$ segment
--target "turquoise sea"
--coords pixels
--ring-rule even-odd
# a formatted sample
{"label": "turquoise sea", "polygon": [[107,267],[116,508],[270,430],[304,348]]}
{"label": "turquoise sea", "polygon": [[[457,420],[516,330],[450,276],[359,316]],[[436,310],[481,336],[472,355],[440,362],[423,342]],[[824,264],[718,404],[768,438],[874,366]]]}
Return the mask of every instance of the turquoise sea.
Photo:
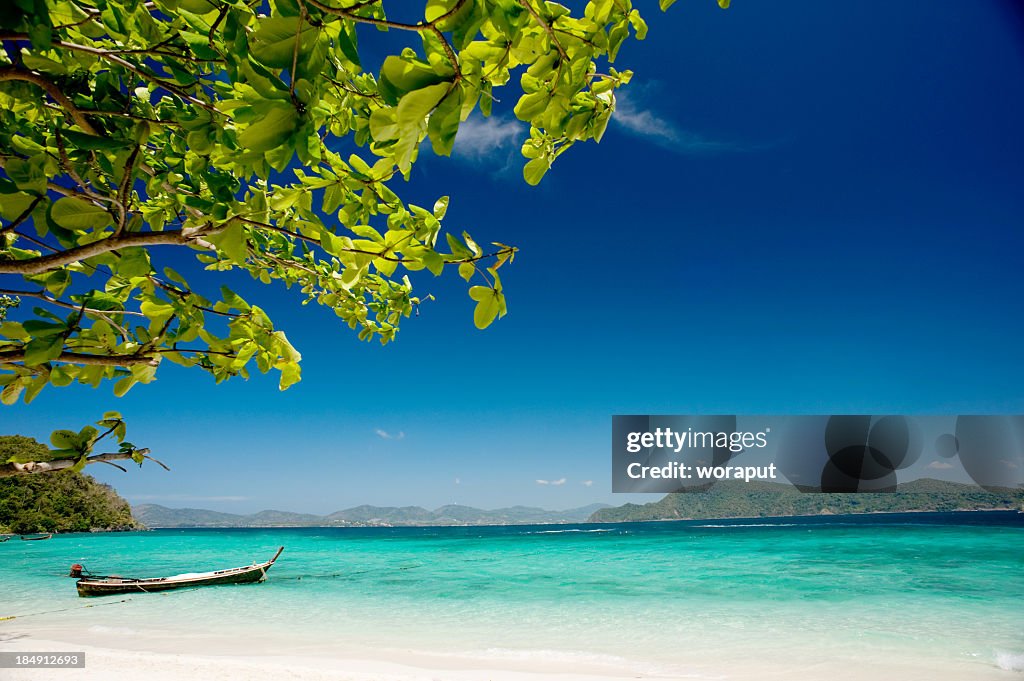
{"label": "turquoise sea", "polygon": [[[242,637],[268,654],[379,656],[394,653],[502,660],[550,660],[554,663],[609,665],[638,674],[697,675],[713,659],[749,664],[762,660],[802,667],[881,658],[912,667],[918,661],[945,660],[979,670],[1024,670],[1024,514],[997,512],[889,515],[597,525],[434,528],[343,528],[155,530],[151,532],[59,535],[49,541],[0,543],[0,618],[0,637],[26,632],[44,640],[105,642],[111,648],[228,654]],[[80,600],[66,570],[78,561],[96,573],[153,576],[234,566],[268,559],[281,544],[286,548],[264,584],[205,588],[160,594]]]}

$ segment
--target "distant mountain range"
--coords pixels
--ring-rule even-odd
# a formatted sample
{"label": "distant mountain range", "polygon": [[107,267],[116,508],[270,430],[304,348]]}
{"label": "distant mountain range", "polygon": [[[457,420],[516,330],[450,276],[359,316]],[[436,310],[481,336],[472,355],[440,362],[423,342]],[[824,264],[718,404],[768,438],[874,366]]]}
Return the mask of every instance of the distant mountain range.
{"label": "distant mountain range", "polygon": [[490,510],[451,504],[432,510],[417,506],[395,507],[359,506],[323,516],[270,510],[244,515],[189,508],[170,508],[153,504],[132,506],[135,519],[151,528],[216,527],[385,526],[447,526],[543,524],[733,518],[928,511],[1020,509],[1024,503],[1024,490],[1002,489],[987,491],[977,486],[929,479],[920,479],[899,486],[897,492],[842,494],[803,493],[791,485],[765,482],[722,481],[703,492],[669,494],[658,501],[641,505],[631,504],[615,507],[604,504],[595,504],[563,511],[551,511],[533,507],[519,506]]}
{"label": "distant mountain range", "polygon": [[889,493],[803,493],[793,486],[781,483],[730,481],[718,482],[707,491],[669,494],[658,501],[642,505],[630,504],[598,510],[588,519],[592,522],[623,522],[665,520],[742,518],[894,512],[1016,509],[1021,509],[1024,502],[1024,489],[999,489],[988,491],[977,486],[929,479],[921,479],[897,486],[897,491]]}
{"label": "distant mountain range", "polygon": [[517,506],[493,510],[486,510],[460,505],[446,505],[432,511],[418,506],[395,507],[359,506],[323,516],[270,510],[244,515],[189,508],[170,508],[153,504],[140,504],[132,507],[134,518],[151,528],[218,527],[371,526],[433,526],[583,523],[594,513],[608,505],[595,504],[563,511],[551,511],[533,507]]}

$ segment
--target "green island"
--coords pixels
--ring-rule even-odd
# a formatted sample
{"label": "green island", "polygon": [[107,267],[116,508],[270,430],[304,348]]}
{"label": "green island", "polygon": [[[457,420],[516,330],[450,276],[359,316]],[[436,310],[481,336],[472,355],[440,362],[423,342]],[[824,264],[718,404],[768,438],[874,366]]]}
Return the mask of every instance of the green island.
{"label": "green island", "polygon": [[[97,482],[91,476],[72,471],[63,471],[49,475],[23,476],[0,479],[0,533],[30,534],[40,532],[73,532],[129,530],[144,529],[143,525],[135,520],[129,504],[109,486]],[[32,438],[15,436],[0,436],[0,458],[31,453],[44,456],[49,452],[48,448]]]}
{"label": "green island", "polygon": [[919,479],[898,486],[896,492],[847,494],[837,493],[803,493],[798,488],[782,483],[729,481],[717,483],[706,491],[668,494],[659,501],[640,505],[632,503],[598,510],[589,518],[589,522],[633,522],[642,521],[773,517],[878,513],[1006,510],[1019,509],[1024,501],[1024,490],[1006,489],[986,490],[973,485],[929,479]]}

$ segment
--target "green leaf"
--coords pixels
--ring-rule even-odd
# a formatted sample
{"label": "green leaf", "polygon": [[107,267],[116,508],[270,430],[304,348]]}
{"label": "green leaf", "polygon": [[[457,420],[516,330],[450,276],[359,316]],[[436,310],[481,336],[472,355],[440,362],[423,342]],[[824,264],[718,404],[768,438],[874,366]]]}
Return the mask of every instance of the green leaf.
{"label": "green leaf", "polygon": [[648,31],[647,23],[643,19],[638,11],[634,9],[629,14],[629,21],[636,33],[636,38],[639,40],[644,40]]}
{"label": "green leaf", "polygon": [[357,46],[357,36],[354,25],[349,22],[342,22],[340,28],[338,43],[344,56],[357,68],[361,67],[360,59]]}
{"label": "green leaf", "polygon": [[299,364],[295,362],[285,362],[280,368],[281,373],[279,385],[279,389],[283,391],[292,385],[301,381],[301,369]]}
{"label": "green leaf", "polygon": [[36,201],[37,197],[23,192],[18,192],[11,194],[4,194],[0,195],[0,217],[12,221],[18,217]]}
{"label": "green leaf", "polygon": [[524,178],[527,183],[535,186],[539,183],[550,167],[546,158],[536,158],[525,164],[523,172]]}
{"label": "green leaf", "polygon": [[218,8],[217,4],[211,0],[177,0],[178,7],[192,13],[202,15],[210,12]]}
{"label": "green leaf", "polygon": [[325,251],[332,255],[337,256],[349,248],[343,237],[339,237],[325,228],[320,235],[321,244]]}
{"label": "green leaf", "polygon": [[316,35],[316,29],[299,16],[273,16],[260,19],[256,30],[250,40],[251,54],[264,65],[273,68],[284,68],[291,69],[297,38],[299,42],[300,56],[309,51]]}
{"label": "green leaf", "polygon": [[443,98],[430,116],[427,131],[435,154],[442,156],[450,156],[459,126],[461,118],[463,92],[461,88],[456,88]]}
{"label": "green leaf", "polygon": [[401,172],[406,173],[410,168],[419,142],[426,124],[426,118],[445,97],[450,87],[448,83],[441,83],[407,93],[401,98],[396,111],[396,121],[399,141],[394,150],[394,158]]}
{"label": "green leaf", "polygon": [[27,404],[31,403],[39,393],[48,383],[48,376],[44,373],[31,380],[26,389],[24,395],[24,402]]}
{"label": "green leaf", "polygon": [[62,335],[56,335],[52,336],[36,337],[25,346],[25,354],[24,361],[27,366],[36,366],[53,360],[60,356],[64,346],[64,339]]}
{"label": "green leaf", "polygon": [[425,9],[425,18],[427,22],[432,22],[449,12],[455,4],[455,0],[428,0]]}
{"label": "green leaf", "polygon": [[459,275],[466,281],[468,282],[476,272],[476,269],[473,263],[466,262],[460,264],[458,268]]}
{"label": "green leaf", "polygon": [[430,65],[404,54],[401,56],[391,55],[385,58],[380,72],[379,85],[380,93],[387,103],[393,105],[397,103],[405,93],[417,90],[445,81],[446,77],[435,72]]}
{"label": "green leaf", "polygon": [[116,150],[128,148],[133,145],[132,141],[114,138],[103,137],[79,132],[72,130],[63,130],[62,133],[65,139],[73,146],[80,149],[89,150]]}
{"label": "green leaf", "polygon": [[22,326],[24,330],[33,337],[37,337],[63,335],[67,328],[66,324],[62,321],[56,323],[43,321],[36,319],[32,319],[24,322]]}
{"label": "green leaf", "polygon": [[137,382],[134,376],[128,375],[117,381],[114,386],[114,392],[115,396],[120,397],[124,396],[135,384]]}
{"label": "green leaf", "polygon": [[0,335],[8,339],[17,340],[26,340],[30,339],[30,335],[25,330],[24,326],[19,323],[11,321],[7,321],[0,323]]}
{"label": "green leaf", "polygon": [[146,300],[140,304],[140,311],[156,325],[161,325],[173,315],[175,311],[173,306],[157,301]]}
{"label": "green leaf", "polygon": [[384,142],[395,139],[399,136],[399,128],[396,121],[396,112],[394,108],[375,109],[369,118],[369,128],[373,139],[379,142]]}
{"label": "green leaf", "polygon": [[66,66],[61,63],[31,52],[25,52],[21,55],[22,63],[31,69],[57,75],[67,75],[68,71]]}
{"label": "green leaf", "polygon": [[436,219],[442,220],[446,214],[448,208],[450,196],[443,196],[436,201],[433,207],[433,214]]}
{"label": "green leaf", "polygon": [[74,231],[97,230],[102,229],[112,224],[111,215],[103,208],[87,201],[72,197],[64,197],[53,203],[50,208],[50,219],[61,227]]}
{"label": "green leaf", "polygon": [[251,123],[239,134],[238,141],[243,147],[256,152],[268,152],[283,144],[293,136],[298,119],[298,113],[289,102],[269,100],[264,103],[262,117]]}
{"label": "green leaf", "polygon": [[210,236],[206,239],[214,244],[232,261],[239,265],[245,265],[248,258],[248,244],[245,229],[242,223],[236,221],[219,233]]}
{"label": "green leaf", "polygon": [[67,288],[71,283],[71,273],[65,269],[61,269],[52,272],[46,277],[45,286],[48,291],[58,297],[62,295]]}
{"label": "green leaf", "polygon": [[550,100],[550,93],[544,90],[523,95],[519,100],[514,108],[515,115],[521,120],[529,122],[546,110]]}
{"label": "green leaf", "polygon": [[397,107],[396,122],[402,132],[422,124],[427,115],[431,113],[448,92],[450,85],[446,83],[440,83],[417,90],[412,91],[403,96]]}
{"label": "green leaf", "polygon": [[475,326],[479,329],[483,329],[489,326],[495,319],[501,310],[500,296],[500,292],[492,288],[481,286],[474,286],[469,289],[469,296],[477,302],[474,314],[474,320]]}
{"label": "green leaf", "polygon": [[152,267],[148,251],[140,247],[120,249],[121,258],[117,262],[117,270],[120,275],[126,277],[133,277],[146,276],[152,272]]}
{"label": "green leaf", "polygon": [[17,380],[5,386],[0,394],[0,402],[6,405],[12,405],[16,403],[21,393],[24,389],[25,385],[21,380]]}
{"label": "green leaf", "polygon": [[50,442],[55,448],[65,450],[77,450],[81,445],[77,434],[74,431],[63,429],[52,431],[50,438]]}

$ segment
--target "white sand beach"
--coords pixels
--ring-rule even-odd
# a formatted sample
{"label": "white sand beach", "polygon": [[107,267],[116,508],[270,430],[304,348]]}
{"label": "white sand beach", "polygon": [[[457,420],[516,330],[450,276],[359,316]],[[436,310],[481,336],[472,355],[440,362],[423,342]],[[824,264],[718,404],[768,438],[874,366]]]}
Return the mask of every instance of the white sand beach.
{"label": "white sand beach", "polygon": [[[73,681],[192,681],[200,680],[243,681],[272,678],[278,681],[484,681],[623,681],[639,679],[658,681],[704,679],[747,681],[877,681],[884,678],[905,681],[1008,681],[1021,678],[1020,671],[1005,670],[988,663],[908,662],[904,661],[830,659],[826,650],[788,664],[731,658],[724,650],[722,655],[700,654],[690,671],[665,674],[623,667],[624,660],[616,658],[572,661],[556,659],[540,650],[535,654],[512,655],[498,650],[489,660],[482,656],[430,656],[411,652],[388,659],[367,659],[335,657],[318,650],[307,655],[272,655],[258,642],[248,655],[218,655],[120,649],[42,639],[27,633],[6,632],[0,638],[0,652],[85,652],[86,664],[83,669],[4,669],[0,677],[7,681],[39,681],[46,678]],[[238,639],[239,648],[245,645],[244,637]]]}

